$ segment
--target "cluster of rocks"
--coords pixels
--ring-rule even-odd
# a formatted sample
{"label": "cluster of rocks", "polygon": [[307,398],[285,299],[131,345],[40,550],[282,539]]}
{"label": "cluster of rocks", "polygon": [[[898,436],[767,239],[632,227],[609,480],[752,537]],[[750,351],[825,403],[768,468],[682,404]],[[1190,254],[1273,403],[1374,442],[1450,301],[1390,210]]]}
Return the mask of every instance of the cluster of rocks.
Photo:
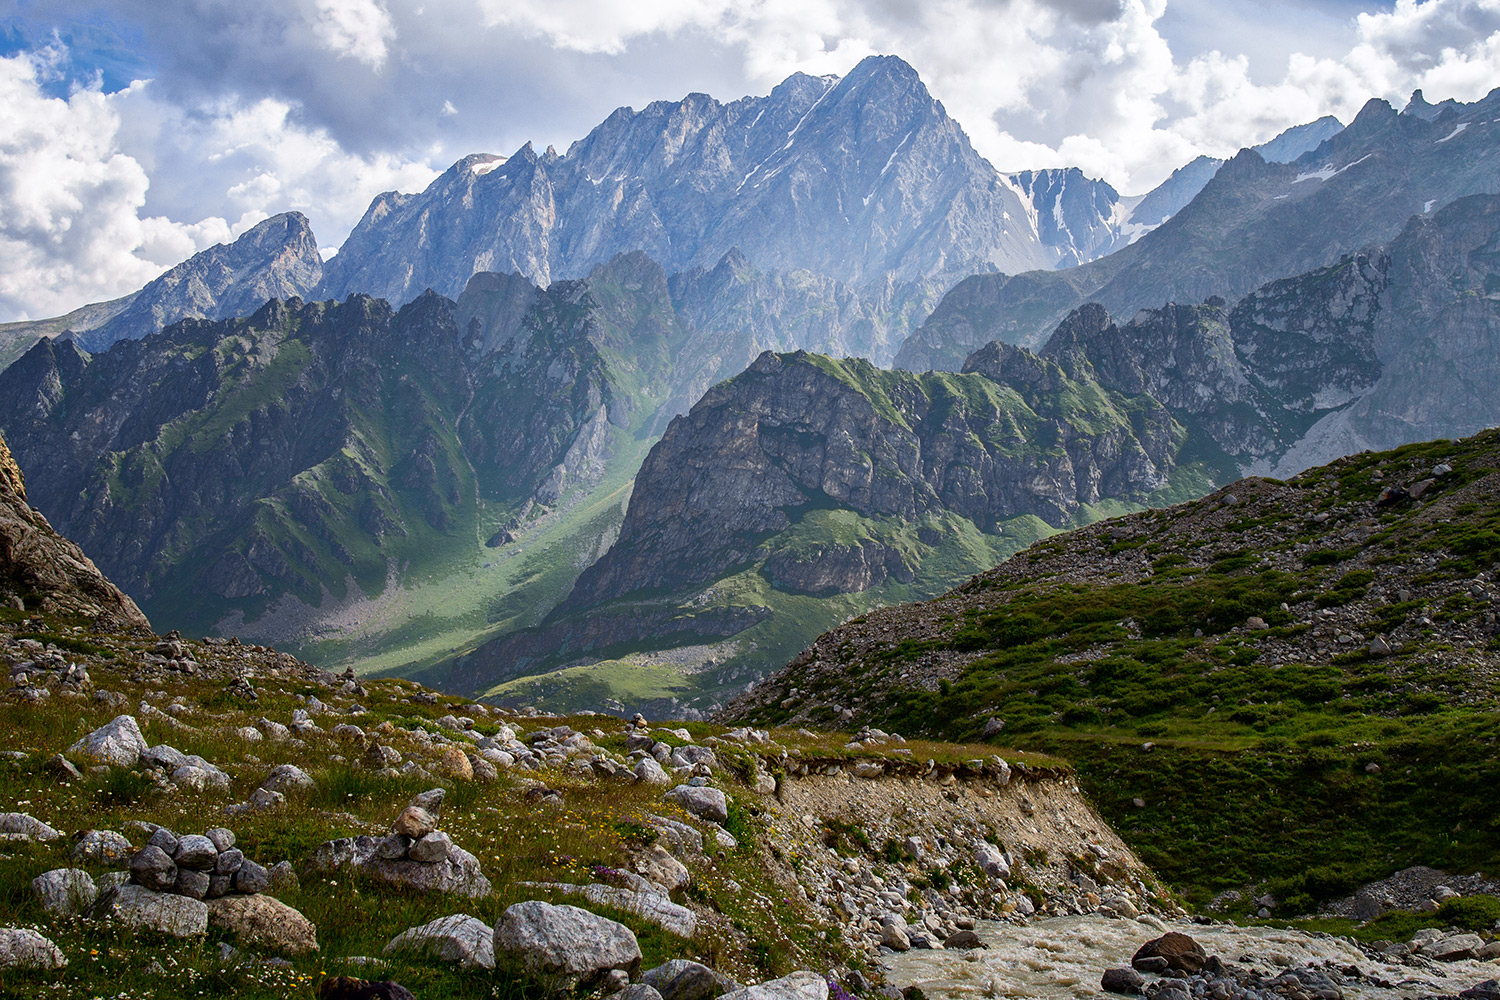
{"label": "cluster of rocks", "polygon": [[533,900],[510,905],[493,928],[469,914],[454,914],[405,931],[386,945],[385,954],[412,953],[456,963],[461,967],[491,969],[503,963],[561,991],[592,987],[621,1000],[710,1000],[719,996],[732,1000],[828,1000],[828,984],[823,976],[804,971],[749,988],[700,963],[677,958],[642,972],[642,953],[636,936],[626,926],[578,907]]}
{"label": "cluster of rocks", "polygon": [[147,844],[129,859],[130,882],[161,893],[172,893],[200,900],[217,898],[232,893],[251,895],[265,892],[270,884],[270,872],[235,848],[235,835],[227,828],[214,828],[201,835],[193,834],[178,836],[165,827],[158,826],[151,834]]}
{"label": "cluster of rocks", "polygon": [[[1398,990],[1414,983],[1393,983],[1354,964],[1340,965],[1329,963],[1284,969],[1268,974],[1249,966],[1237,966],[1208,953],[1190,936],[1176,931],[1143,944],[1133,957],[1131,967],[1106,970],[1102,977],[1101,988],[1110,993],[1145,996],[1151,1000],[1342,1000],[1351,992]],[[1488,994],[1495,991],[1494,979],[1459,994],[1467,1000],[1491,1000]],[[1461,955],[1432,955],[1450,960],[1475,957],[1472,953]]]}
{"label": "cluster of rocks", "polygon": [[1325,914],[1363,921],[1371,920],[1390,910],[1432,912],[1449,899],[1479,894],[1500,896],[1500,883],[1480,875],[1450,875],[1431,867],[1417,866],[1398,871],[1384,879],[1366,885],[1352,895],[1335,901],[1324,907]]}
{"label": "cluster of rocks", "polygon": [[404,886],[420,892],[451,894],[480,898],[491,894],[491,885],[474,856],[453,843],[449,836],[437,829],[438,816],[445,793],[443,788],[434,788],[413,798],[395,820],[388,835],[383,838],[363,836],[328,841],[315,848],[308,860],[308,866],[315,871],[358,871],[391,884]]}
{"label": "cluster of rocks", "polygon": [[12,696],[21,700],[35,702],[50,697],[53,687],[80,693],[91,685],[88,669],[83,663],[71,661],[65,653],[54,644],[46,644],[34,639],[20,639],[15,642],[25,657],[11,664],[8,673]]}
{"label": "cluster of rocks", "polygon": [[[94,766],[139,767],[155,778],[160,786],[199,792],[228,792],[231,783],[229,774],[200,756],[185,754],[166,744],[148,745],[134,715],[120,715],[73,744],[67,752],[82,756]],[[76,777],[78,772],[62,757],[60,763],[54,762],[53,768],[64,781]]]}

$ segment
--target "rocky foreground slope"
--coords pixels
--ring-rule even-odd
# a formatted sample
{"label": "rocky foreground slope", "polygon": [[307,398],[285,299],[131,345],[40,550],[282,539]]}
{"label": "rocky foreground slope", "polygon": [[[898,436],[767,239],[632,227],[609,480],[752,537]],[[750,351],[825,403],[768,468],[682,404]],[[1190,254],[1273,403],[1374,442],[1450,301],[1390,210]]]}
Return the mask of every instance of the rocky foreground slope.
{"label": "rocky foreground slope", "polygon": [[936,601],[876,610],[827,633],[777,675],[728,707],[725,718],[783,724],[852,721],[959,739],[988,738],[1068,756],[1106,816],[1142,855],[1201,902],[1231,888],[1243,902],[1265,894],[1278,912],[1301,912],[1401,867],[1423,864],[1495,871],[1497,820],[1484,789],[1500,774],[1500,661],[1494,573],[1500,556],[1500,431],[1460,441],[1439,441],[1343,459],[1290,480],[1246,479],[1179,507],[1124,516],[1044,541]]}

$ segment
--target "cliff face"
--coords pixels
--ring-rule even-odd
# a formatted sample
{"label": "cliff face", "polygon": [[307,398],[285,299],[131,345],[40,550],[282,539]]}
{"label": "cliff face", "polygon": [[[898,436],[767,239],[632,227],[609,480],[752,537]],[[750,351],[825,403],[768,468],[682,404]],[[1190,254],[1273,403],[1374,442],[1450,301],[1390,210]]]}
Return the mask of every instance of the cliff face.
{"label": "cliff face", "polygon": [[[641,589],[697,585],[754,560],[761,543],[819,507],[849,510],[866,517],[916,521],[929,514],[951,512],[983,525],[1027,513],[1060,524],[1081,507],[1107,497],[1140,497],[1166,484],[1181,432],[1161,406],[1110,394],[1043,359],[1000,346],[972,361],[968,374],[917,376],[804,354],[765,354],[741,376],[710,391],[688,415],[674,421],[639,473],[619,543],[581,577],[568,604],[576,608]],[[866,589],[872,574],[911,574],[913,568],[884,546],[860,546],[825,560],[826,552],[778,553],[771,566],[772,575],[806,590],[848,592]]]}
{"label": "cliff face", "polygon": [[55,532],[44,517],[28,505],[24,481],[4,438],[0,436],[0,601],[18,610],[32,610],[81,617],[119,629],[150,628],[149,622],[132,600],[106,579],[76,544]]}

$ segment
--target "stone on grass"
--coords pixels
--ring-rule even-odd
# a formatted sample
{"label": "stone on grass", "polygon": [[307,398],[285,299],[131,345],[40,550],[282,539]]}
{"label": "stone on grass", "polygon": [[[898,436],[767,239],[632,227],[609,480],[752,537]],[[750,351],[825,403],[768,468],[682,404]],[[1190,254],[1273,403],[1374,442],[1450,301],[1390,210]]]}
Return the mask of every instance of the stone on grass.
{"label": "stone on grass", "polygon": [[267,895],[230,895],[211,900],[207,905],[210,925],[231,932],[241,944],[295,954],[304,954],[319,950],[315,926],[299,911]]}
{"label": "stone on grass", "polygon": [[148,745],[142,734],[137,720],[131,715],[120,715],[76,742],[69,749],[69,753],[85,753],[93,763],[100,763],[123,767],[134,767],[139,761],[142,753],[148,749]]}
{"label": "stone on grass", "polygon": [[625,926],[580,908],[533,900],[509,906],[494,930],[493,947],[497,957],[503,953],[519,961],[526,972],[538,976],[557,976],[564,980],[592,983],[612,969],[622,969],[633,975],[638,968],[642,957],[635,935]]}
{"label": "stone on grass", "polygon": [[683,959],[673,959],[641,974],[640,983],[654,988],[664,1000],[711,1000],[733,990],[741,988],[738,984],[712,969],[700,963]]}
{"label": "stone on grass", "polygon": [[208,909],[203,901],[176,894],[156,892],[142,885],[127,884],[101,900],[94,909],[97,916],[116,920],[132,930],[147,930],[177,937],[194,937],[206,934]]}
{"label": "stone on grass", "polygon": [[443,753],[437,767],[438,772],[446,775],[457,780],[470,781],[474,779],[474,772],[468,757],[460,747],[450,746]]}
{"label": "stone on grass", "polygon": [[828,1000],[828,986],[826,980],[818,974],[800,970],[785,977],[725,994],[726,1000]]}
{"label": "stone on grass", "polygon": [[120,832],[109,830],[89,830],[79,841],[69,854],[73,859],[102,864],[106,864],[122,860],[129,857],[133,849],[129,840]]}
{"label": "stone on grass", "polygon": [[639,760],[634,769],[634,774],[638,781],[651,785],[664,786],[670,784],[672,779],[655,759],[647,757]]}
{"label": "stone on grass", "polygon": [[310,792],[316,788],[315,781],[304,771],[294,764],[282,764],[273,769],[258,787],[265,790],[285,794]]}
{"label": "stone on grass", "polygon": [[90,908],[97,898],[97,887],[88,872],[80,869],[54,869],[34,878],[31,883],[32,891],[44,911],[52,915],[78,915]]}
{"label": "stone on grass", "polygon": [[666,793],[666,798],[676,802],[693,815],[710,822],[723,823],[728,820],[727,798],[721,790],[706,786],[698,787],[679,785]]}
{"label": "stone on grass", "polygon": [[261,787],[253,790],[248,799],[249,807],[256,810],[267,811],[283,807],[286,803],[286,796],[281,792]]}
{"label": "stone on grass", "polygon": [[[620,989],[612,993],[605,992],[614,1000],[663,1000],[660,993],[653,987],[643,984],[631,984],[627,983]],[[622,973],[612,973],[611,975],[625,975]]]}
{"label": "stone on grass", "polygon": [[690,870],[658,844],[652,844],[644,850],[635,862],[635,871],[645,878],[667,889],[669,892],[684,888],[692,882]]}
{"label": "stone on grass", "polygon": [[274,895],[278,895],[287,892],[293,892],[300,888],[300,883],[293,866],[290,861],[282,860],[268,870],[268,885],[266,891]]}
{"label": "stone on grass", "polygon": [[0,968],[27,967],[54,970],[65,967],[68,962],[59,948],[51,941],[36,931],[28,928],[2,927],[0,931]]}
{"label": "stone on grass", "polygon": [[25,813],[0,813],[0,834],[15,834],[24,835],[33,840],[46,842],[61,838],[62,834],[51,826]]}
{"label": "stone on grass", "polygon": [[389,942],[382,952],[387,955],[403,952],[413,952],[436,960],[456,962],[462,969],[478,968],[493,969],[495,965],[493,945],[494,931],[488,924],[470,915],[461,913],[443,917],[421,926],[408,929]]}
{"label": "stone on grass", "polygon": [[408,887],[420,892],[453,894],[476,898],[487,896],[492,892],[490,882],[482,873],[478,860],[473,855],[454,845],[443,860],[436,863],[425,863],[407,858],[390,860],[371,856],[362,865],[364,870],[387,882]]}

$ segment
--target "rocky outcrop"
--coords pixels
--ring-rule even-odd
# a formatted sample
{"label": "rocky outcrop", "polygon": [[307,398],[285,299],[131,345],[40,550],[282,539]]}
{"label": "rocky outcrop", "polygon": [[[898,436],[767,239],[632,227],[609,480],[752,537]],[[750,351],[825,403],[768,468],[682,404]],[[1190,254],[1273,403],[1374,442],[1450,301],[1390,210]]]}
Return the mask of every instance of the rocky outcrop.
{"label": "rocky outcrop", "polygon": [[994,338],[1031,347],[1040,345],[1060,320],[1084,302],[1097,302],[1118,317],[1171,302],[1200,303],[1215,295],[1233,302],[1268,282],[1337,264],[1342,258],[1394,239],[1413,216],[1427,217],[1463,197],[1500,191],[1494,132],[1478,126],[1496,117],[1500,95],[1494,93],[1472,104],[1451,106],[1435,118],[1395,110],[1383,101],[1372,100],[1348,127],[1288,164],[1274,161],[1282,152],[1243,150],[1219,169],[1192,201],[1153,231],[1111,255],[1067,271],[977,275],[960,284],[898,351],[895,365],[912,370],[959,368],[967,355]]}
{"label": "rocky outcrop", "polygon": [[[641,470],[619,541],[601,561],[582,574],[568,605],[577,608],[623,596],[637,589],[697,585],[766,555],[759,547],[809,511],[830,507],[911,521],[933,512],[951,511],[984,525],[1029,512],[1057,524],[1083,505],[1108,497],[1142,496],[1164,485],[1173,466],[1179,431],[1165,410],[1148,398],[1130,402],[1025,351],[998,345],[976,356],[963,376],[881,373],[865,362],[767,353],[741,376],[714,389],[687,416],[674,421]],[[770,573],[799,590],[851,592],[874,579],[863,545],[859,557],[845,558],[846,575],[835,574],[839,561],[818,561],[818,551],[775,556]],[[893,573],[910,577],[914,567],[898,558]],[[890,573],[892,560],[882,553],[881,568]]]}
{"label": "rocky outcrop", "polygon": [[132,600],[104,576],[78,545],[59,534],[39,511],[29,505],[24,479],[3,437],[0,437],[0,599],[15,608],[30,607],[92,619],[112,621],[121,627],[149,629],[149,622]]}
{"label": "rocky outcrop", "polygon": [[894,56],[868,57],[843,78],[793,75],[767,95],[723,104],[701,93],[635,111],[623,107],[563,154],[524,146],[508,157],[466,156],[418,195],[387,193],[377,198],[327,267],[321,294],[337,298],[363,291],[402,303],[428,288],[454,296],[475,271],[517,271],[538,284],[585,275],[592,266],[624,251],[643,250],[674,271],[711,266],[734,246],[760,266],[782,271],[807,270],[852,284],[881,284],[890,273],[905,281],[969,267],[1014,271],[1054,265],[1058,252],[1040,242],[1019,196],[976,151],[910,66]]}

